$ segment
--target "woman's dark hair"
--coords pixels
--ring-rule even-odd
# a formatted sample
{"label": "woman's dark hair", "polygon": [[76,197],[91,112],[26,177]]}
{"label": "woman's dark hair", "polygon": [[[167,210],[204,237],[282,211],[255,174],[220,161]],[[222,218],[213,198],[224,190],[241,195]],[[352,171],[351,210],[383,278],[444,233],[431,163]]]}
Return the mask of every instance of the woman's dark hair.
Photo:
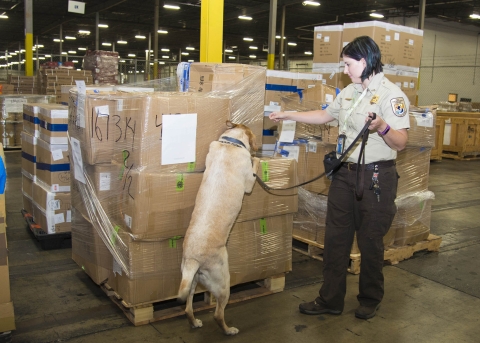
{"label": "woman's dark hair", "polygon": [[377,74],[383,71],[383,65],[381,62],[381,54],[380,50],[378,46],[373,39],[368,36],[361,36],[356,38],[345,46],[342,51],[340,57],[346,56],[359,61],[364,58],[366,62],[366,67],[363,72],[361,76],[362,83],[366,79],[370,77],[373,73]]}

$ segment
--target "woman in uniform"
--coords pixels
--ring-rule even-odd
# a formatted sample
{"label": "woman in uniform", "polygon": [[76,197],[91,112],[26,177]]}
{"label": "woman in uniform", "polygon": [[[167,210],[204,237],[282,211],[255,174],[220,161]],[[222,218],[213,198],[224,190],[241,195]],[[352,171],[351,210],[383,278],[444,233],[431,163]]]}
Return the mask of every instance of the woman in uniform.
{"label": "woman in uniform", "polygon": [[342,141],[344,150],[350,145],[369,119],[376,115],[369,126],[370,134],[365,147],[365,171],[363,189],[363,197],[359,199],[355,193],[357,164],[360,148],[359,144],[350,152],[334,176],[329,190],[327,207],[323,274],[324,280],[316,300],[299,305],[300,312],[308,315],[329,314],[341,314],[344,308],[344,300],[346,292],[346,274],[355,233],[361,256],[358,299],[359,305],[355,312],[355,316],[362,319],[374,318],[384,295],[384,279],[382,270],[384,259],[383,237],[388,232],[396,212],[395,202],[398,179],[395,164],[397,152],[405,148],[408,136],[409,120],[408,112],[409,102],[403,91],[384,76],[380,50],[377,44],[369,36],[362,36],[355,39],[343,48],[341,55],[345,64],[344,71],[351,79],[352,83],[341,91],[333,102],[326,109],[304,112],[272,112],[269,118],[275,121],[290,120],[312,124],[324,124],[336,119],[339,123],[339,141]]}

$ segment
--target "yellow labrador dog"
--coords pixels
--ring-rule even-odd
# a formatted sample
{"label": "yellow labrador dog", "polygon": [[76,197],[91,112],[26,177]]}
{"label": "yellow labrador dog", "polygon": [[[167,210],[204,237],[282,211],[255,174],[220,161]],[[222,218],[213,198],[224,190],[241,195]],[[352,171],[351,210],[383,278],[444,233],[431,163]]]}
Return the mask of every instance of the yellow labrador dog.
{"label": "yellow labrador dog", "polygon": [[202,322],[194,317],[192,302],[197,283],[202,284],[216,299],[217,303],[214,318],[226,335],[235,335],[240,331],[236,328],[227,326],[224,317],[224,310],[228,302],[230,294],[230,279],[228,257],[226,246],[230,231],[241,209],[244,194],[252,191],[256,179],[255,175],[259,164],[259,158],[251,158],[250,149],[256,151],[255,136],[249,128],[241,124],[234,124],[227,120],[227,129],[221,136],[219,140],[211,143],[206,160],[206,169],[196,198],[195,207],[183,242],[182,279],[178,295],[178,299],[183,302],[187,300],[185,312],[192,327],[202,327]]}

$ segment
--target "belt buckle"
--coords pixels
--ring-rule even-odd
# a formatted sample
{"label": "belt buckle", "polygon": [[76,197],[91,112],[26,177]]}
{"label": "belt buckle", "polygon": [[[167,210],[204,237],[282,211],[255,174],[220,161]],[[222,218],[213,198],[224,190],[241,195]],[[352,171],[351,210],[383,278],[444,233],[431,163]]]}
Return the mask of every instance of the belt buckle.
{"label": "belt buckle", "polygon": [[349,171],[354,171],[353,166],[356,164],[352,162],[347,162],[347,166]]}

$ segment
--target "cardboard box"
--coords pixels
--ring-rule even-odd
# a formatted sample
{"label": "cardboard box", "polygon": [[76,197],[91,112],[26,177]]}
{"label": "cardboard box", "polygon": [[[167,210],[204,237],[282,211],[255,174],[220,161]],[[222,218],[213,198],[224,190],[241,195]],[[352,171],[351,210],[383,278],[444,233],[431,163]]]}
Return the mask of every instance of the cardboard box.
{"label": "cardboard box", "polygon": [[369,22],[349,23],[345,23],[343,33],[343,47],[357,37],[366,35],[371,37],[379,45],[382,56],[382,63],[388,68],[396,68],[401,65],[403,70],[417,72],[420,65],[423,37],[423,31],[418,29],[377,21],[367,21]]}
{"label": "cardboard box", "polygon": [[428,147],[435,148],[436,130],[436,110],[432,111],[424,109],[416,108],[414,106],[410,106],[409,112],[410,124],[410,128],[408,131],[408,137],[407,146]]}
{"label": "cardboard box", "polygon": [[203,173],[185,173],[181,174],[152,172],[132,170],[126,171],[122,182],[117,204],[118,210],[112,212],[119,224],[129,230],[136,238],[157,237],[170,237],[180,235],[184,235],[188,227],[195,203],[196,196],[203,177]]}
{"label": "cardboard box", "polygon": [[392,224],[392,229],[395,230],[395,240],[394,244],[397,246],[403,246],[415,243],[427,239],[430,233],[431,211],[431,207],[434,197],[433,191],[423,191],[425,192],[412,193],[396,198],[397,212]]}
{"label": "cardboard box", "polygon": [[33,206],[33,202],[32,197],[23,192],[23,197],[22,195],[23,203],[23,209],[29,213],[33,215],[33,210],[34,212]]}
{"label": "cardboard box", "polygon": [[0,83],[0,95],[14,94],[14,85],[2,83]]}
{"label": "cardboard box", "polygon": [[23,105],[23,130],[35,137],[39,137],[40,132],[39,131],[39,127],[40,121],[38,117],[39,109],[40,104],[28,104],[28,103]]}
{"label": "cardboard box", "polygon": [[72,258],[90,277],[95,283],[99,285],[105,282],[108,278],[113,266],[113,259],[112,255],[96,230],[93,225],[74,208],[72,208]]}
{"label": "cardboard box", "polygon": [[38,115],[40,122],[40,138],[45,141],[51,144],[68,144],[68,139],[67,135],[68,129],[68,107],[60,104],[49,104],[40,106]]}
{"label": "cardboard box", "polygon": [[22,173],[28,176],[30,179],[34,180],[36,176],[36,156],[37,138],[26,132],[21,132],[22,144],[22,152],[21,157],[22,155]]}
{"label": "cardboard box", "polygon": [[396,166],[397,172],[400,177],[398,180],[397,197],[410,193],[422,192],[428,190],[429,173],[431,152],[432,148],[418,147],[411,147],[407,146],[405,149],[397,153]]}
{"label": "cardboard box", "polygon": [[[270,217],[293,213],[297,211],[298,207],[298,197],[296,188],[285,190],[267,192],[258,182],[256,182],[251,193],[244,196],[241,210],[237,218],[237,223],[253,220],[266,217]],[[283,159],[273,158],[261,158],[259,170],[256,172],[266,184],[273,188],[287,188],[296,185],[298,180],[297,175],[297,164],[295,160],[290,158]]]}
{"label": "cardboard box", "polygon": [[343,46],[342,36],[343,32],[343,25],[328,25],[324,26],[319,26],[314,28],[314,42],[313,63],[339,63],[341,59],[340,56]]}
{"label": "cardboard box", "polygon": [[2,121],[0,124],[0,135],[2,142],[3,146],[7,148],[21,148],[21,135],[23,127],[23,123],[21,121],[11,122],[6,122]]}
{"label": "cardboard box", "polygon": [[70,167],[68,151],[68,145],[64,144],[50,144],[39,138],[37,141],[36,175],[36,181],[39,183],[43,183],[43,186],[53,192],[70,192]]}
{"label": "cardboard box", "polygon": [[22,192],[28,196],[28,197],[33,198],[33,185],[34,181],[24,174],[23,175],[23,170],[22,172]]}
{"label": "cardboard box", "polygon": [[13,304],[12,302],[9,302],[5,303],[0,303],[0,332],[6,332],[10,331],[15,330],[15,324],[14,309]]}
{"label": "cardboard box", "polygon": [[[235,224],[231,231],[227,245],[229,260],[231,286],[242,283],[259,280],[290,271],[292,267],[291,259],[292,253],[292,215],[281,215],[283,216],[269,217]],[[139,304],[145,302],[152,302],[177,298],[181,277],[181,267],[183,238],[175,238],[158,241],[131,241],[126,235],[124,241],[128,247],[130,278],[115,265],[107,283],[119,294],[123,301],[129,305]],[[199,283],[197,287],[197,292],[204,291]]]}
{"label": "cardboard box", "polygon": [[[109,163],[113,160],[122,164],[126,164],[128,168],[153,168],[157,170],[189,172],[194,171],[203,171],[205,167],[205,159],[211,142],[218,139],[226,129],[225,123],[230,117],[231,103],[229,99],[209,97],[196,93],[159,93],[141,94],[134,93],[105,98],[97,96],[87,96],[84,115],[84,125],[79,125],[80,121],[75,116],[76,108],[71,102],[70,135],[80,141],[83,162],[88,164],[101,163]],[[167,115],[190,114],[197,114],[195,150],[195,159],[188,163],[168,164],[162,163],[162,116]],[[179,156],[184,152],[179,151]]]}
{"label": "cardboard box", "polygon": [[71,197],[70,192],[51,192],[38,183],[33,183],[33,214],[35,222],[47,233],[50,234],[62,232],[71,232]]}
{"label": "cardboard box", "polygon": [[387,79],[398,86],[405,94],[409,100],[411,104],[415,104],[417,95],[418,85],[418,78],[419,72],[410,72],[398,70],[390,70],[385,68],[384,73]]}
{"label": "cardboard box", "polygon": [[[298,163],[298,183],[302,183],[310,180],[320,175],[324,170],[323,160],[325,155],[331,151],[335,150],[335,146],[332,144],[326,144],[322,142],[313,140],[308,141],[304,140],[295,140],[291,143],[278,142],[275,157],[286,157],[295,159]],[[324,176],[315,181],[302,186],[305,189],[311,192],[327,195],[331,182]]]}

